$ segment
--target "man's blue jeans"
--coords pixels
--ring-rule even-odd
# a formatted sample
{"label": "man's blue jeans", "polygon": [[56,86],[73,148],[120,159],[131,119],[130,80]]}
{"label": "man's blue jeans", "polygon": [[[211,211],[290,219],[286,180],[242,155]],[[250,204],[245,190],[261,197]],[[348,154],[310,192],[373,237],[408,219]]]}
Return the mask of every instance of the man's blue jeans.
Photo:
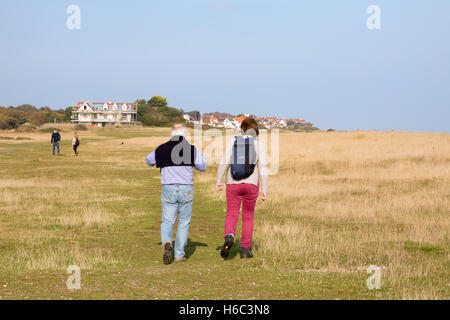
{"label": "man's blue jeans", "polygon": [[53,142],[53,155],[55,155],[55,147],[57,148],[57,152],[60,153],[60,150],[59,141],[57,142]]}
{"label": "man's blue jeans", "polygon": [[173,235],[173,226],[176,220],[176,216],[178,212],[178,228],[175,243],[174,254],[175,252],[175,258],[180,258],[185,256],[184,249],[187,243],[190,223],[192,214],[193,196],[194,196],[193,185],[163,185],[161,198],[162,204],[161,240],[163,245],[166,241],[172,243]]}

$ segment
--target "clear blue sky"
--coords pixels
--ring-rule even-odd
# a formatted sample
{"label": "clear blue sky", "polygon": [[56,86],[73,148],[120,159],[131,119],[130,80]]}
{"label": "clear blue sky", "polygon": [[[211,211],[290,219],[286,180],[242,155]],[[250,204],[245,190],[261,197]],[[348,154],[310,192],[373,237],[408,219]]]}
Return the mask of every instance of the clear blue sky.
{"label": "clear blue sky", "polygon": [[[28,103],[41,107],[63,108],[82,100],[110,100],[132,101],[157,95],[167,96],[170,105],[186,110],[240,112],[289,117],[302,117],[322,128],[433,131],[450,132],[450,0],[369,0],[290,1],[242,0],[152,0],[148,1],[58,0],[1,0],[0,5],[0,105],[8,106]],[[381,30],[371,31],[366,28],[366,9],[371,3],[381,7]],[[71,3],[81,7],[81,30],[70,31],[66,27],[66,9]]]}

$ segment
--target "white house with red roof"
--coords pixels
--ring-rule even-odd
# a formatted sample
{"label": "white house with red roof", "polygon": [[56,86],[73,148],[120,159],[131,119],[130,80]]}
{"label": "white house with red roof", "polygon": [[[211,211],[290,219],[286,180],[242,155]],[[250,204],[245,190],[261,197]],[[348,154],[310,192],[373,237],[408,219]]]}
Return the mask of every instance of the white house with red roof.
{"label": "white house with red roof", "polygon": [[85,102],[79,102],[77,105],[73,106],[72,115],[72,123],[79,124],[84,124],[100,126],[105,126],[119,124],[136,124],[137,120],[137,106],[133,103],[111,102],[113,101],[103,102],[91,102],[87,101]]}

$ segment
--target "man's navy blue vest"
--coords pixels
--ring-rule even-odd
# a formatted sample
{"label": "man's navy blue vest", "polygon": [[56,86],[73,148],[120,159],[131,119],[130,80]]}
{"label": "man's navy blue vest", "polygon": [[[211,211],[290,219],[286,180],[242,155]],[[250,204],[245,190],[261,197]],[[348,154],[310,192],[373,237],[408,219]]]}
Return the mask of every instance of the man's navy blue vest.
{"label": "man's navy blue vest", "polygon": [[173,136],[171,140],[159,146],[155,151],[156,167],[161,168],[171,166],[194,166],[196,157],[196,150],[195,146],[191,145],[183,136]]}

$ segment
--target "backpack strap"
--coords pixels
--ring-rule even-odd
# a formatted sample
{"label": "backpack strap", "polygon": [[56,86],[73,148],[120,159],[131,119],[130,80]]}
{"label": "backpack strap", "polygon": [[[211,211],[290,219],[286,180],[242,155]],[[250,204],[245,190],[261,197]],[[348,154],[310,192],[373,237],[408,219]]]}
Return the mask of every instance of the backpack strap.
{"label": "backpack strap", "polygon": [[238,138],[236,135],[234,138],[234,141],[232,149],[232,156],[233,158],[231,163],[233,164],[237,164],[238,163],[237,161],[238,157],[237,152]]}
{"label": "backpack strap", "polygon": [[250,154],[249,146],[250,140],[249,138],[245,138],[245,175],[248,176],[249,174],[250,169],[249,166],[249,152]]}

